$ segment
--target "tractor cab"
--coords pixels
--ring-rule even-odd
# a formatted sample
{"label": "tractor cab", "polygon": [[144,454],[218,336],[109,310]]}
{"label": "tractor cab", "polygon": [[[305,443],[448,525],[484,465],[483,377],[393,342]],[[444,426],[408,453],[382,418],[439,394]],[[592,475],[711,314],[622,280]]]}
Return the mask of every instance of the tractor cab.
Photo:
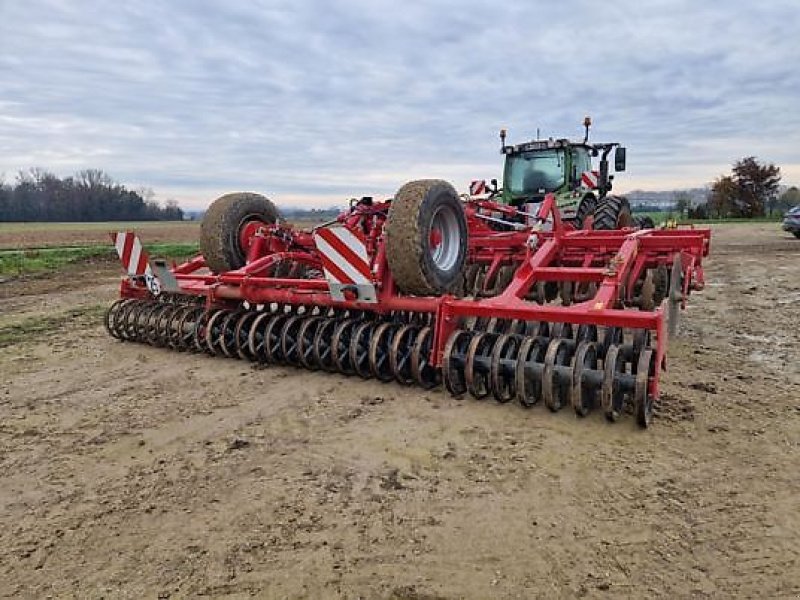
{"label": "tractor cab", "polygon": [[[540,203],[548,193],[555,193],[557,204],[567,218],[580,218],[593,210],[597,203],[605,197],[612,188],[613,175],[609,174],[608,154],[615,148],[614,171],[625,171],[625,149],[617,143],[589,143],[588,138],[591,121],[588,117],[584,120],[585,138],[579,142],[562,139],[540,139],[513,145],[506,145],[506,129],[500,130],[501,152],[505,157],[502,190],[496,189],[497,198],[505,204],[521,208]],[[597,170],[592,166],[592,158],[600,156]]]}
{"label": "tractor cab", "polygon": [[504,199],[506,203],[514,205],[541,201],[546,193],[554,193],[558,195],[579,190],[583,184],[582,174],[591,171],[591,163],[590,148],[582,145],[572,144],[567,140],[549,140],[531,142],[514,147],[506,155],[504,175]]}

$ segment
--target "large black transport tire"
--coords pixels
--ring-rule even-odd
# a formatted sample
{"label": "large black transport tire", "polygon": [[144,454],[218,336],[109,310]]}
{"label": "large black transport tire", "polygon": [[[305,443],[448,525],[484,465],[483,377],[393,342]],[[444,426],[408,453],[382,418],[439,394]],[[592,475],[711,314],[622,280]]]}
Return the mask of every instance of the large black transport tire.
{"label": "large black transport tire", "polygon": [[391,202],[385,229],[387,261],[398,288],[402,293],[418,295],[437,295],[453,292],[462,281],[467,249],[467,225],[463,205],[455,189],[446,180],[414,180],[401,187]]}
{"label": "large black transport tire", "polygon": [[629,203],[626,198],[617,196],[606,196],[598,205],[594,213],[593,226],[593,230],[612,230],[635,226],[632,216]]}
{"label": "large black transport tire", "polygon": [[648,215],[633,216],[634,225],[640,229],[655,229],[655,223],[652,218]]}
{"label": "large black transport tire", "polygon": [[278,211],[272,202],[260,194],[244,192],[226,194],[215,200],[207,210],[201,223],[200,234],[200,250],[205,259],[208,268],[217,273],[238,269],[246,264],[246,248],[243,244],[242,233],[246,227],[259,223],[268,224],[276,223],[278,216]]}

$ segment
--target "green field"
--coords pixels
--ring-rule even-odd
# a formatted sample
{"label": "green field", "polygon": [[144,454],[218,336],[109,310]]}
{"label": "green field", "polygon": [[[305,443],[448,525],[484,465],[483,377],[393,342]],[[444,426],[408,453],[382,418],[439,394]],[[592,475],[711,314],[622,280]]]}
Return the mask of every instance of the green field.
{"label": "green field", "polygon": [[0,223],[0,277],[9,277],[52,271],[80,262],[116,261],[116,253],[109,233],[119,231],[135,231],[151,254],[170,259],[180,260],[196,253],[198,249],[199,222],[173,222],[150,222],[47,223],[31,222]]}
{"label": "green field", "polygon": [[[115,249],[110,245],[93,245],[82,247],[63,247],[15,250],[0,250],[0,276],[11,277],[57,270],[71,264],[82,262],[101,261],[114,261],[118,260]],[[160,243],[147,245],[147,249],[152,255],[172,260],[184,260],[198,253],[198,243]]]}
{"label": "green field", "polygon": [[677,220],[679,224],[709,225],[712,224],[739,224],[778,223],[782,220],[782,216],[776,215],[775,216],[751,218],[728,218],[706,219],[698,219],[678,218],[675,213],[659,211],[633,211],[634,216],[649,216],[658,226],[668,220]]}

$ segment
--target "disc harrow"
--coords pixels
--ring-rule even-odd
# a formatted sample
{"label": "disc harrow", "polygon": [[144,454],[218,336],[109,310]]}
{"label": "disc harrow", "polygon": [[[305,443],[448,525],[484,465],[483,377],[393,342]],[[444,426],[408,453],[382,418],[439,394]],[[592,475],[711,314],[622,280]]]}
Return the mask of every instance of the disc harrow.
{"label": "disc harrow", "polygon": [[[548,195],[533,216],[485,199],[460,199],[449,184],[435,179],[409,183],[391,200],[379,203],[361,201],[333,222],[306,233],[271,220],[274,211],[252,194],[223,196],[209,211],[211,217],[242,223],[236,234],[200,242],[211,263],[202,255],[172,268],[146,257],[133,265],[130,248],[139,242],[131,232],[112,234],[128,274],[121,283],[121,296],[105,314],[105,329],[116,339],[180,351],[244,360],[260,365],[284,365],[430,389],[442,386],[452,395],[532,407],[542,405],[554,412],[570,407],[581,418],[598,411],[612,422],[631,412],[640,426],[650,425],[661,370],[665,368],[668,331],[691,290],[703,289],[702,258],[709,252],[708,230],[582,230],[562,221],[553,197]],[[488,212],[494,215],[489,223],[477,216]]]}
{"label": "disc harrow", "polygon": [[[289,365],[310,370],[324,370],[429,389],[441,383],[440,372],[429,363],[433,332],[429,316],[404,313],[378,317],[366,312],[275,305],[257,310],[217,308],[208,312],[198,303],[167,299],[120,299],[113,303],[105,315],[105,328],[116,339],[171,349],[246,360],[264,365]],[[554,412],[570,405],[580,417],[599,407],[608,420],[615,421],[626,411],[635,413],[638,423],[648,425],[652,416],[652,403],[647,400],[647,379],[653,375],[653,349],[649,346],[646,333],[638,331],[624,335],[621,328],[572,327],[569,323],[555,323],[511,321],[500,323],[486,320],[470,329],[458,328],[451,333],[444,347],[441,371],[446,389],[455,396],[469,395],[478,400],[491,396],[502,404],[516,399],[526,409],[541,403]]]}
{"label": "disc harrow", "polygon": [[245,360],[262,364],[289,365],[314,370],[322,369],[386,382],[393,381],[406,385],[417,383],[427,389],[439,382],[429,365],[431,329],[426,316],[393,315],[379,319],[370,314],[341,310],[319,311],[303,307],[275,306],[258,311],[250,310],[218,309],[207,311],[197,304],[171,300],[120,299],[113,303],[105,314],[105,328],[111,336],[123,341],[144,343],[152,346]]}

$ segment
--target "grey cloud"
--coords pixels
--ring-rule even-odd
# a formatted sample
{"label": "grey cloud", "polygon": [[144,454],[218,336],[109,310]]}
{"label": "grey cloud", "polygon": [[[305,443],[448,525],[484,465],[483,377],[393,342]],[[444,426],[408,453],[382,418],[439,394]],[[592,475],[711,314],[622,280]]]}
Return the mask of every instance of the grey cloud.
{"label": "grey cloud", "polygon": [[185,205],[201,205],[216,194],[235,188],[257,189],[300,202],[329,204],[333,199],[363,193],[390,194],[409,177],[442,176],[462,187],[471,177],[499,175],[496,129],[507,125],[516,139],[535,133],[580,136],[580,121],[585,113],[595,116],[595,138],[623,140],[630,148],[630,168],[619,187],[698,185],[713,178],[732,161],[751,152],[781,165],[786,175],[800,180],[800,114],[795,108],[800,98],[799,45],[794,41],[800,20],[795,2],[700,4],[686,0],[606,3],[582,2],[497,4],[490,2],[261,1],[236,4],[207,0],[189,3],[34,0],[0,5],[0,173],[36,165],[64,174],[85,167],[101,167],[128,184],[153,186],[161,197],[178,196]]}

